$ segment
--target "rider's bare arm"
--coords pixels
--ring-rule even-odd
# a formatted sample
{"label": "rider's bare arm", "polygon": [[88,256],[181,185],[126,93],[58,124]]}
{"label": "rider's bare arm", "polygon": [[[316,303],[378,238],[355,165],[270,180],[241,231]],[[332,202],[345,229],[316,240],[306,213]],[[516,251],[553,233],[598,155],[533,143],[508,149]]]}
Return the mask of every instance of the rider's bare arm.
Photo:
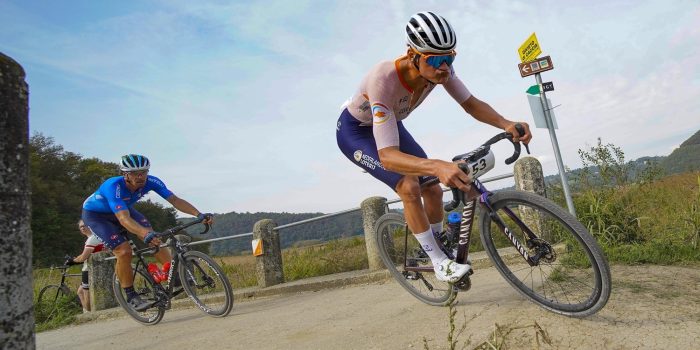
{"label": "rider's bare arm", "polygon": [[470,190],[468,184],[470,181],[469,177],[453,163],[435,159],[425,159],[401,152],[397,146],[392,146],[377,150],[382,164],[387,170],[399,173],[404,175],[417,176],[431,175],[439,178],[440,182],[448,186],[460,188],[464,191]]}
{"label": "rider's bare arm", "polygon": [[121,225],[129,231],[135,234],[143,240],[148,233],[152,231],[152,228],[148,228],[141,225],[136,222],[130,215],[128,210],[122,210],[115,213],[115,215],[119,221]]}
{"label": "rider's bare arm", "polygon": [[[198,216],[201,212],[191,204],[187,201],[181,198],[180,198],[173,194],[165,199],[174,206],[176,209],[180,211],[194,216]],[[211,224],[213,221],[212,217],[205,220],[205,223]]]}
{"label": "rider's bare arm", "polygon": [[[491,106],[472,95],[465,101],[461,105],[465,111],[481,122],[485,123],[506,131],[514,135],[515,136],[514,141],[517,142],[519,141],[528,144],[532,136],[530,132],[528,124],[524,122],[514,122],[506,119],[492,108]],[[525,134],[520,136],[515,128],[516,123],[522,124],[525,129]]]}
{"label": "rider's bare arm", "polygon": [[80,255],[73,258],[73,262],[74,261],[78,263],[84,262],[90,256],[94,250],[94,248],[86,246],[83,251]]}

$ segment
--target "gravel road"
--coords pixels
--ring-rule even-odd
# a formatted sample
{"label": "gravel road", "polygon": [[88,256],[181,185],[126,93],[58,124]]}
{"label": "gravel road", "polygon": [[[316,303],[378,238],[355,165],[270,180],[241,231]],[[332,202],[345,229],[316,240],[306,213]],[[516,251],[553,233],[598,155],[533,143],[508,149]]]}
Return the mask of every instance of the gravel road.
{"label": "gravel road", "polygon": [[[428,306],[413,298],[391,279],[383,282],[264,298],[236,303],[233,312],[226,318],[211,318],[194,309],[168,311],[163,321],[155,326],[142,326],[126,316],[67,327],[37,334],[38,349],[165,349],[423,349],[425,340],[430,349],[448,349],[447,335],[449,328],[448,308]],[[700,270],[696,267],[630,266],[614,266],[612,270],[614,283],[613,293],[607,306],[598,314],[585,319],[573,319],[550,313],[525,300],[502,279],[495,269],[489,268],[475,271],[472,290],[457,296],[456,323],[457,328],[466,323],[466,330],[458,338],[460,349],[465,341],[470,341],[466,348],[472,349],[491,338],[498,323],[502,333],[512,329],[506,338],[510,349],[533,349],[538,347],[542,349],[692,349],[700,345]],[[537,332],[535,322],[543,331]]]}

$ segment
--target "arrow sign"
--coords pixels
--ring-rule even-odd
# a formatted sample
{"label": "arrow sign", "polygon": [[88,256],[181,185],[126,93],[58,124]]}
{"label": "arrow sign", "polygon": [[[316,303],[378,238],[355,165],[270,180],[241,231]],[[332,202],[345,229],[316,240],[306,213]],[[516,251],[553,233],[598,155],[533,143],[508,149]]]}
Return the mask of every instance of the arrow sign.
{"label": "arrow sign", "polygon": [[526,93],[532,95],[536,95],[540,94],[540,90],[539,85],[534,85],[530,87],[526,90]]}
{"label": "arrow sign", "polygon": [[530,61],[518,64],[519,72],[520,70],[521,77],[525,77],[531,75],[545,71],[553,69],[553,64],[550,56],[547,56]]}

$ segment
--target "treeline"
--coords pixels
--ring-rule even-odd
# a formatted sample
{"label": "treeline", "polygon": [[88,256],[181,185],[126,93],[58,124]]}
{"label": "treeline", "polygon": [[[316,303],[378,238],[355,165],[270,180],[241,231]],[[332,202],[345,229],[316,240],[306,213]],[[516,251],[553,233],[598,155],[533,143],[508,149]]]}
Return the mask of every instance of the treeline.
{"label": "treeline", "polygon": [[[83,201],[91,194],[108,178],[120,174],[116,163],[105,162],[95,158],[85,158],[78,154],[64,150],[62,146],[56,144],[52,138],[36,133],[30,139],[30,155],[31,219],[33,254],[33,265],[40,266],[57,265],[63,262],[63,256],[67,254],[75,256],[82,252],[85,238],[78,230],[78,222],[81,214]],[[156,230],[176,224],[175,209],[166,208],[156,203],[148,201],[137,203],[135,208],[147,216]]]}

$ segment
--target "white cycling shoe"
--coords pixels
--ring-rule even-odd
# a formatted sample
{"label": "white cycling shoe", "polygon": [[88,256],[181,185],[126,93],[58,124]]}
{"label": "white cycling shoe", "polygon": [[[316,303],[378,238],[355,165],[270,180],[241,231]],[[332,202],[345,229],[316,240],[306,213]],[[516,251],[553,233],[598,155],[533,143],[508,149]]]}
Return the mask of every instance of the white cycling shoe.
{"label": "white cycling shoe", "polygon": [[438,280],[445,282],[453,283],[459,280],[471,270],[471,266],[468,264],[459,264],[448,258],[446,258],[438,264],[434,266],[435,274]]}

